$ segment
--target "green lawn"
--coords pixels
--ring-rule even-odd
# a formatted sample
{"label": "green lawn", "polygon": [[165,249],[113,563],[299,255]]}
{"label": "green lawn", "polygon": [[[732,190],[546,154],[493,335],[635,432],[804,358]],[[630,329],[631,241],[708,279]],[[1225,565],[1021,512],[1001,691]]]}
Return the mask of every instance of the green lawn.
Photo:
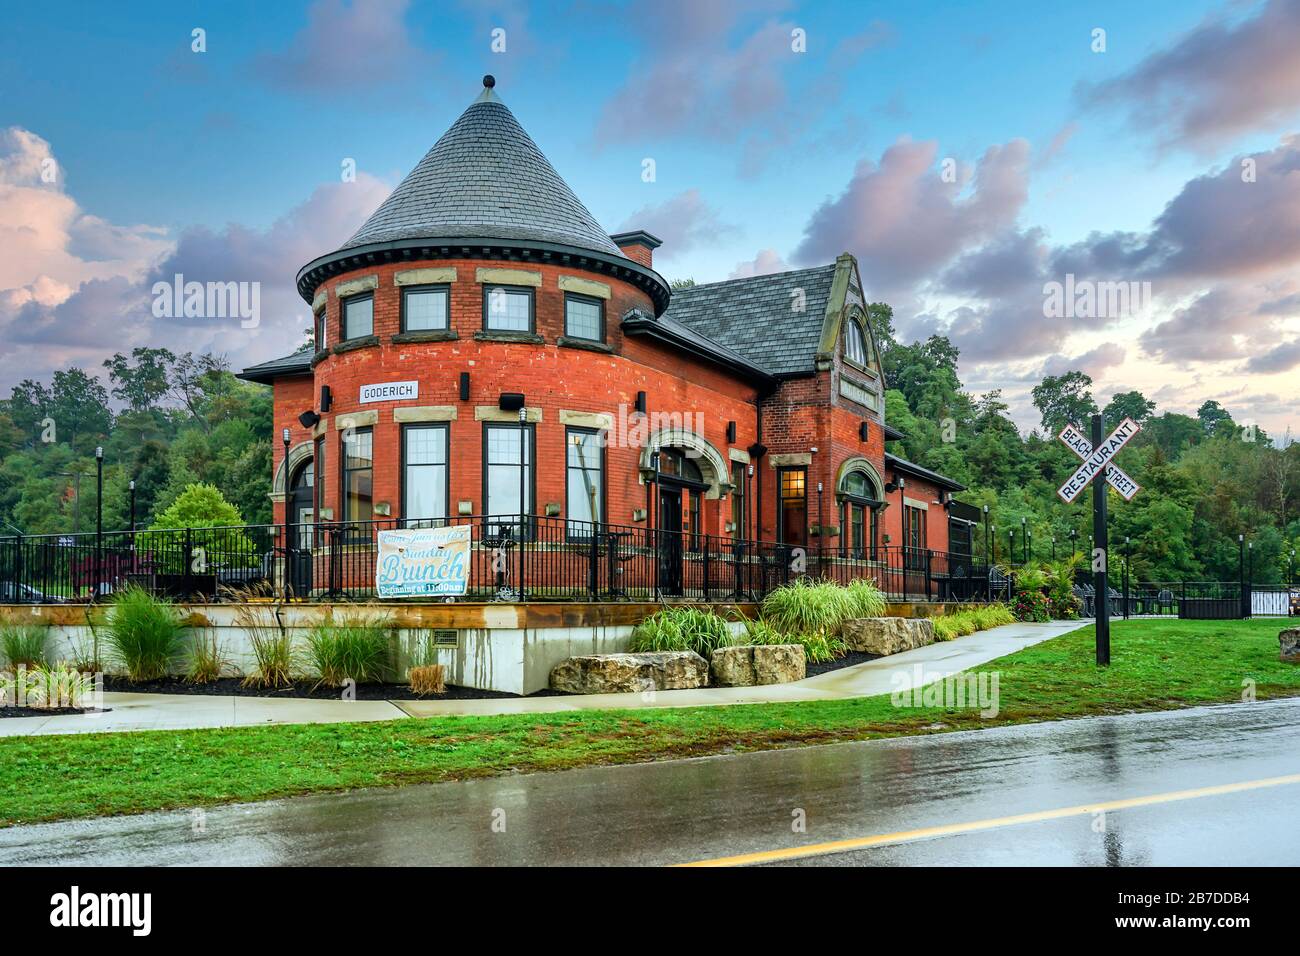
{"label": "green lawn", "polygon": [[1287,622],[1275,619],[1240,622],[1131,621],[1113,624],[1113,665],[1105,671],[1094,667],[1091,628],[1029,648],[978,669],[999,672],[1001,713],[986,720],[974,709],[896,708],[887,696],[843,701],[654,710],[396,720],[392,722],[54,736],[0,739],[0,825],[255,800],[305,793],[456,779],[985,727],[1090,715],[1166,709],[1243,699],[1243,680],[1252,680],[1257,699],[1300,695],[1300,666],[1279,663],[1277,633]]}

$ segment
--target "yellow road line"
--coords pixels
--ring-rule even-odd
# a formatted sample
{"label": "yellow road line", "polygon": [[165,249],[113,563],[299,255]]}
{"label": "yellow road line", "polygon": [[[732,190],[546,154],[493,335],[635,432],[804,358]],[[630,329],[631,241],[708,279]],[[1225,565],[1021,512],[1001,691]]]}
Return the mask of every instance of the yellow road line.
{"label": "yellow road line", "polygon": [[1214,796],[1300,783],[1300,773],[1278,777],[1067,807],[975,821],[942,825],[898,832],[702,860],[679,865],[694,867],[711,867],[734,866],[783,861],[937,837],[967,833],[1023,824]]}

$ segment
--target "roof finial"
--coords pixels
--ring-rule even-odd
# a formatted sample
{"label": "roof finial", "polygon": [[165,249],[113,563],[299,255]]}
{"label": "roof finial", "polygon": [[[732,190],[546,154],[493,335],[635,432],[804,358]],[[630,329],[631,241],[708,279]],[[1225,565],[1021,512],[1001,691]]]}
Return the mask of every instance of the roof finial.
{"label": "roof finial", "polygon": [[488,74],[483,77],[483,86],[487,89],[492,89],[495,85],[496,81],[494,75]]}

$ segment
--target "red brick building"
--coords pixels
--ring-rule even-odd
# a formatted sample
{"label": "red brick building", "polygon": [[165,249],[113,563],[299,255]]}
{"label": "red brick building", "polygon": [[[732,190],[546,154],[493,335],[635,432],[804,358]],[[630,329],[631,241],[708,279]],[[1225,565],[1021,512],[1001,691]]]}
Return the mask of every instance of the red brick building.
{"label": "red brick building", "polygon": [[[653,268],[657,239],[644,231],[606,235],[485,80],[485,90],[348,242],[302,267],[296,283],[315,316],[315,347],[246,369],[241,377],[273,386],[278,441],[273,495],[277,522],[289,521],[303,537],[315,522],[416,521],[471,515],[540,515],[564,521],[576,536],[591,523],[777,542],[869,562],[884,547],[968,551],[969,509],[950,501],[961,485],[887,453],[883,379],[856,262],[848,253],[820,267],[673,290]],[[950,542],[950,527],[967,542]]]}

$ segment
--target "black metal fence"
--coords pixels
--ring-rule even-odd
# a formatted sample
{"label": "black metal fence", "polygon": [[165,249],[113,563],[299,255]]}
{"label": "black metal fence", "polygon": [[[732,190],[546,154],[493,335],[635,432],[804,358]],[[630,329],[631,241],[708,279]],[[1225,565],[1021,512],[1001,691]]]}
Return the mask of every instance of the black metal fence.
{"label": "black metal fence", "polygon": [[392,519],[353,523],[324,523],[0,537],[0,603],[54,603],[98,600],[132,584],[177,597],[236,598],[247,592],[317,601],[366,599],[376,595],[375,572],[381,531],[422,526],[469,526],[471,543],[466,600],[541,600],[586,601],[681,599],[723,601],[759,600],[772,589],[802,576],[845,584],[860,578],[874,581],[888,600],[932,603],[1010,600],[1012,582],[1000,569],[978,564],[968,555],[904,547],[881,547],[868,554],[845,549],[810,547],[539,516],[459,516],[425,523]]}
{"label": "black metal fence", "polygon": [[[1300,613],[1300,591],[1280,586],[1263,586],[1245,582],[1180,581],[1176,582],[1145,582],[1110,588],[1108,598],[1111,617],[1142,617],[1161,616],[1203,620],[1242,619],[1251,617],[1284,616]],[[1081,572],[1074,591],[1082,602],[1084,617],[1096,616],[1097,600],[1090,575]]]}

